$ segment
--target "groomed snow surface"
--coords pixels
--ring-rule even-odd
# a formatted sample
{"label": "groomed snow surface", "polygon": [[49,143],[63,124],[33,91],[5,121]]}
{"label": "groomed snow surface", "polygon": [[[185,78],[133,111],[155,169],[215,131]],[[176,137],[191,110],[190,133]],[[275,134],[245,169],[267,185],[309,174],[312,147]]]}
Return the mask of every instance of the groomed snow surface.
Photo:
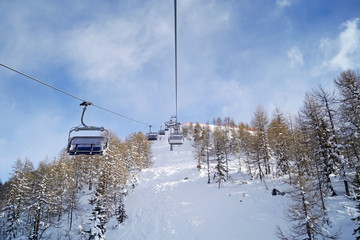
{"label": "groomed snow surface", "polygon": [[[207,185],[207,172],[205,166],[200,172],[196,167],[197,163],[193,155],[193,149],[189,141],[185,141],[184,145],[176,147],[170,152],[166,136],[159,140],[152,143],[153,160],[153,166],[140,172],[136,188],[129,188],[129,194],[125,199],[125,206],[128,217],[123,224],[114,229],[111,227],[117,224],[114,218],[107,225],[106,240],[128,239],[135,240],[154,239],[158,240],[177,239],[185,240],[198,239],[202,240],[221,239],[262,239],[266,240],[277,239],[275,235],[276,224],[285,229],[288,224],[284,218],[284,211],[289,200],[287,196],[272,196],[271,191],[274,187],[282,191],[286,191],[288,186],[279,179],[273,180],[267,180],[265,185],[258,180],[251,180],[244,173],[238,173],[238,163],[232,161],[229,179],[219,190],[217,183],[211,178],[212,183]],[[355,226],[350,219],[355,212],[354,204],[343,196],[342,186],[340,181],[337,186],[340,195],[328,201],[329,216],[334,228],[342,230],[341,239],[354,239],[352,233]]]}

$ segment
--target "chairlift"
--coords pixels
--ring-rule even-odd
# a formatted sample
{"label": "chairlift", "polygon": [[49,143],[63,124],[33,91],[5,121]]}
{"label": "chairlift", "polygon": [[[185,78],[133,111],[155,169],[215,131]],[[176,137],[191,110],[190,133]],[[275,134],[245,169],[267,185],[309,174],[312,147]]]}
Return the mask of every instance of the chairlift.
{"label": "chairlift", "polygon": [[174,133],[170,133],[168,140],[169,144],[172,145],[182,145],[184,142],[184,137],[182,133],[180,132],[172,132]]}
{"label": "chairlift", "polygon": [[158,135],[165,135],[165,130],[162,129],[162,127],[161,125],[159,132],[158,130]]}
{"label": "chairlift", "polygon": [[175,121],[176,122],[172,125],[168,139],[168,143],[170,144],[170,151],[174,150],[173,149],[173,145],[182,145],[184,142],[184,137],[182,133],[180,131],[180,124]]}
{"label": "chairlift", "polygon": [[149,131],[146,135],[148,141],[156,141],[158,137],[158,134],[155,132],[151,132],[151,127],[153,126],[149,125]]}
{"label": "chairlift", "polygon": [[81,120],[82,126],[78,127],[74,127],[70,129],[68,140],[67,151],[69,155],[104,155],[108,149],[109,145],[109,141],[108,137],[101,135],[93,135],[89,136],[85,135],[79,136],[75,136],[71,137],[71,133],[74,132],[88,131],[107,132],[107,131],[104,127],[100,127],[88,126],[83,121],[84,116],[87,106],[91,105],[91,102],[84,102],[79,105],[84,106],[82,115]]}

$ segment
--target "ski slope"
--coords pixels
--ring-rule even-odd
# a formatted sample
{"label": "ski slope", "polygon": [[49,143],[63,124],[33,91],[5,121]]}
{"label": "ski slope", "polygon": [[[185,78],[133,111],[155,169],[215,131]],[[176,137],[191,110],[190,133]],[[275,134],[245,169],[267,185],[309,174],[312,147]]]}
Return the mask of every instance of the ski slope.
{"label": "ski slope", "polygon": [[[108,239],[129,239],[133,240],[154,239],[245,239],[277,239],[274,233],[276,224],[284,225],[283,212],[288,200],[283,196],[271,196],[271,190],[274,185],[281,190],[285,187],[279,182],[266,183],[270,190],[267,190],[264,184],[256,180],[250,181],[237,172],[237,166],[233,166],[231,180],[226,183],[219,189],[217,183],[207,184],[207,173],[205,169],[198,171],[193,155],[193,150],[189,141],[185,141],[184,146],[174,147],[174,151],[170,151],[166,136],[161,139],[152,143],[153,155],[153,166],[139,173],[137,186],[131,190],[125,200],[125,205],[128,217],[126,221],[116,229],[108,229],[106,235]],[[108,227],[116,223],[109,222]]]}

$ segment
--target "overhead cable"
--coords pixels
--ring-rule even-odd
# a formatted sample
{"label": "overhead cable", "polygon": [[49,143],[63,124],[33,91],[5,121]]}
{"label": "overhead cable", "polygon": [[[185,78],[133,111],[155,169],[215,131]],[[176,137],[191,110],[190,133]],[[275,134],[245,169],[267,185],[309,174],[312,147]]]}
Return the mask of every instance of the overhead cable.
{"label": "overhead cable", "polygon": [[176,0],[174,0],[174,28],[175,46],[175,101],[176,123],[178,119],[177,114],[178,109],[177,102],[177,7]]}
{"label": "overhead cable", "polygon": [[[0,63],[0,67],[1,66],[17,73],[35,81],[53,89],[83,102],[89,102],[85,100],[74,95],[69,93],[62,90],[33,77],[26,74],[8,66]],[[113,111],[108,109],[92,103],[92,106],[96,107],[100,109],[116,115],[141,124],[148,126],[149,124],[135,119],[119,113]]]}

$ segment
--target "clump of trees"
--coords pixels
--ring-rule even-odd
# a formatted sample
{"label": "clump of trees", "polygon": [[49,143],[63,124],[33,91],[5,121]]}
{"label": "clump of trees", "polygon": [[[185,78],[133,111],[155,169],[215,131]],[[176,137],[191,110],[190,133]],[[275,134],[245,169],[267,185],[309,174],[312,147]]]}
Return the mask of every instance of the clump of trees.
{"label": "clump of trees", "polygon": [[[121,224],[127,216],[123,202],[123,198],[126,193],[126,188],[133,180],[135,173],[151,165],[151,147],[145,136],[141,133],[133,133],[122,142],[114,133],[110,132],[108,136],[111,144],[106,156],[69,156],[64,149],[54,161],[44,160],[36,169],[29,159],[17,160],[14,167],[11,179],[1,186],[0,239],[17,239],[21,237],[31,239],[40,239],[48,237],[46,232],[58,233],[57,238],[62,239],[66,238],[70,239],[74,236],[81,236],[85,239],[105,239],[106,224],[111,217],[116,217]],[[92,207],[91,217],[82,220],[80,229],[74,226],[75,220],[79,225],[79,220],[75,218],[81,200],[85,195],[89,196],[89,202]],[[48,229],[56,229],[60,231],[48,231]]]}
{"label": "clump of trees", "polygon": [[[328,222],[325,198],[337,195],[330,178],[331,174],[337,176],[344,182],[342,193],[349,196],[353,193],[357,194],[356,200],[360,210],[359,183],[348,177],[353,173],[360,174],[360,74],[350,70],[341,73],[334,81],[336,91],[327,91],[321,86],[307,93],[301,108],[296,116],[287,116],[277,108],[273,112],[271,119],[269,119],[263,107],[259,105],[252,117],[250,125],[242,123],[237,125],[229,118],[213,120],[213,126],[196,124],[190,125],[186,131],[188,137],[194,139],[194,150],[198,168],[203,168],[203,163],[207,163],[207,170],[209,174],[208,183],[210,183],[210,172],[214,172],[214,177],[219,185],[228,179],[228,166],[229,156],[237,156],[230,158],[239,162],[239,172],[244,170],[253,178],[264,180],[264,178],[286,176],[293,189],[290,195],[293,203],[289,208],[287,217],[291,224],[289,233],[278,228],[277,232],[280,239],[315,239],[319,238],[335,239],[339,233],[331,233],[326,231]],[[353,232],[360,240],[359,228]],[[209,166],[209,160],[214,163],[211,170]],[[360,225],[359,218],[353,218]]]}

